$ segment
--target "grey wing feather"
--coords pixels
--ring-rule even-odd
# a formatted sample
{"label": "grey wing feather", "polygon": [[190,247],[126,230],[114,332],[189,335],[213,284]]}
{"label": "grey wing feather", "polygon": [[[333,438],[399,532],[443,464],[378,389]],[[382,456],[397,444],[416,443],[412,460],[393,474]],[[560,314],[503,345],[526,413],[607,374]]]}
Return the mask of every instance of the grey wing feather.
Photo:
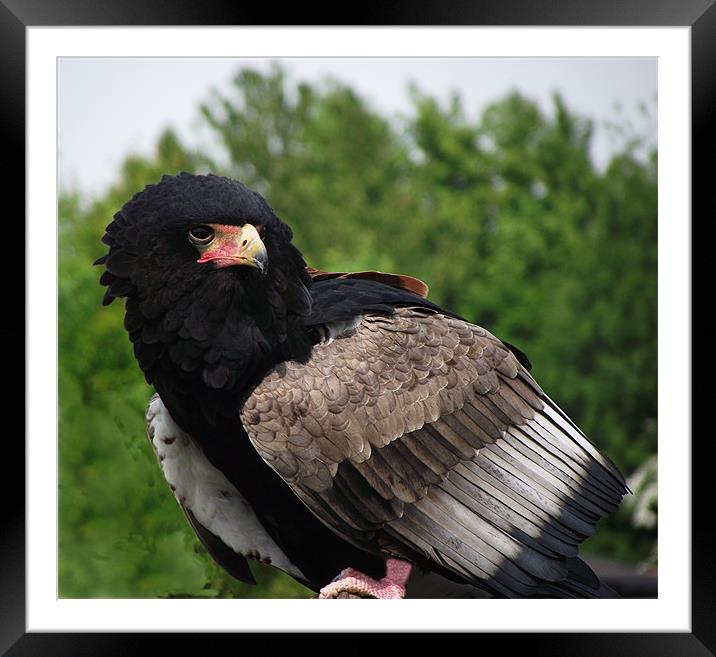
{"label": "grey wing feather", "polygon": [[578,544],[593,533],[596,521],[615,509],[627,491],[622,475],[543,391],[505,345],[484,329],[460,320],[420,309],[401,308],[392,316],[366,314],[350,333],[316,346],[307,364],[289,362],[276,368],[259,384],[242,408],[241,418],[256,449],[321,520],[349,540],[364,547],[379,542],[386,552],[419,554],[478,584],[485,583],[499,593],[515,597],[539,593],[541,584],[569,579],[568,560],[576,555]]}

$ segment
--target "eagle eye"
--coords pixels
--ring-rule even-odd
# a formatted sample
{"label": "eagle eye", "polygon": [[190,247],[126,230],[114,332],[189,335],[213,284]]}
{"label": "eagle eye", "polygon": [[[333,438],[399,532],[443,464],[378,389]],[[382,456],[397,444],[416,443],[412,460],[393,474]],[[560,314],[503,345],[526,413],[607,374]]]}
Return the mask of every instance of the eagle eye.
{"label": "eagle eye", "polygon": [[215,231],[210,226],[204,225],[200,225],[191,228],[189,232],[189,241],[196,245],[207,245],[215,238]]}

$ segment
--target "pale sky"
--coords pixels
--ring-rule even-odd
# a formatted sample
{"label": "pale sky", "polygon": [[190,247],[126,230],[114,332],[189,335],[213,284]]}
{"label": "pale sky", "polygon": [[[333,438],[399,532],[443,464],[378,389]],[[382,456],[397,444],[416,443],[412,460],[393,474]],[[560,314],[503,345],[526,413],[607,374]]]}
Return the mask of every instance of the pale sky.
{"label": "pale sky", "polygon": [[[657,143],[656,105],[657,62],[655,58],[304,58],[275,59],[177,58],[61,58],[58,63],[58,142],[61,187],[71,186],[98,195],[116,179],[117,168],[128,153],[151,153],[162,128],[172,126],[188,145],[207,144],[210,138],[206,129],[202,129],[198,105],[209,97],[211,87],[228,92],[231,78],[242,66],[267,73],[273,61],[285,68],[291,82],[317,82],[328,75],[352,86],[373,107],[389,117],[413,114],[407,88],[412,80],[422,92],[447,102],[453,89],[460,94],[467,116],[476,119],[485,106],[515,89],[538,102],[545,112],[551,109],[551,93],[559,91],[570,109],[595,120],[596,130],[592,154],[596,164],[603,167],[612,151],[612,141],[601,123],[608,120],[629,121],[640,134],[646,135],[651,143]],[[648,107],[649,117],[641,114],[640,105]],[[616,114],[615,106],[621,106],[621,115]]]}

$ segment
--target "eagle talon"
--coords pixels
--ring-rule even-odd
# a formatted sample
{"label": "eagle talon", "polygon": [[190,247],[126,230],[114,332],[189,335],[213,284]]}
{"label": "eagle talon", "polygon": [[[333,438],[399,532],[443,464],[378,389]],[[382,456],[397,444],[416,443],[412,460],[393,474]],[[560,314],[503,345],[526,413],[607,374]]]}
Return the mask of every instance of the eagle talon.
{"label": "eagle talon", "polygon": [[352,568],[346,568],[330,583],[319,591],[319,599],[335,599],[340,595],[346,593],[361,597],[370,597],[380,599],[397,599],[404,598],[406,594],[406,589],[405,585],[411,570],[411,564],[395,559],[388,559],[386,563],[386,576],[378,581]]}
{"label": "eagle talon", "polygon": [[334,583],[349,577],[354,576],[360,577],[364,575],[355,569],[349,567],[344,569],[337,574],[330,583]]}

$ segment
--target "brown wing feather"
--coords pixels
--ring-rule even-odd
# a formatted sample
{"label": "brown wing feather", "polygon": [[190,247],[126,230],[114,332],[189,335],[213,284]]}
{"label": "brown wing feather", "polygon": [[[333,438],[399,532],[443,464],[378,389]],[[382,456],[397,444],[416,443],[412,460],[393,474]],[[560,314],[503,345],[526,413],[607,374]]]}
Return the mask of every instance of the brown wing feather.
{"label": "brown wing feather", "polygon": [[375,549],[376,541],[393,554],[428,559],[476,583],[481,581],[503,595],[530,595],[545,581],[558,581],[567,576],[567,558],[576,555],[578,543],[593,533],[596,521],[616,508],[626,490],[622,476],[547,396],[506,346],[484,329],[460,320],[418,309],[401,308],[393,316],[365,315],[354,333],[317,345],[308,363],[285,362],[266,377],[247,400],[240,414],[255,448],[323,522],[354,543]]}
{"label": "brown wing feather", "polygon": [[[436,422],[458,394],[464,400],[466,388],[473,386],[470,397],[499,389],[498,372],[515,375],[518,365],[514,356],[484,329],[456,319],[409,309],[400,309],[392,316],[366,315],[353,335],[316,345],[309,361],[304,364],[289,362],[278,367],[259,384],[242,408],[242,417],[256,448],[284,479],[320,491],[331,486],[333,477],[321,475],[347,459],[360,463],[370,457],[373,449],[386,446],[401,435],[420,429],[427,422]],[[475,447],[468,446],[463,449],[465,458],[475,456]],[[287,408],[278,401],[291,398],[291,405]]]}
{"label": "brown wing feather", "polygon": [[315,281],[330,279],[361,279],[372,280],[383,283],[389,286],[408,291],[426,299],[429,292],[428,285],[422,281],[414,277],[406,275],[374,271],[348,272],[327,272],[315,269],[311,267],[307,267],[308,274]]}

